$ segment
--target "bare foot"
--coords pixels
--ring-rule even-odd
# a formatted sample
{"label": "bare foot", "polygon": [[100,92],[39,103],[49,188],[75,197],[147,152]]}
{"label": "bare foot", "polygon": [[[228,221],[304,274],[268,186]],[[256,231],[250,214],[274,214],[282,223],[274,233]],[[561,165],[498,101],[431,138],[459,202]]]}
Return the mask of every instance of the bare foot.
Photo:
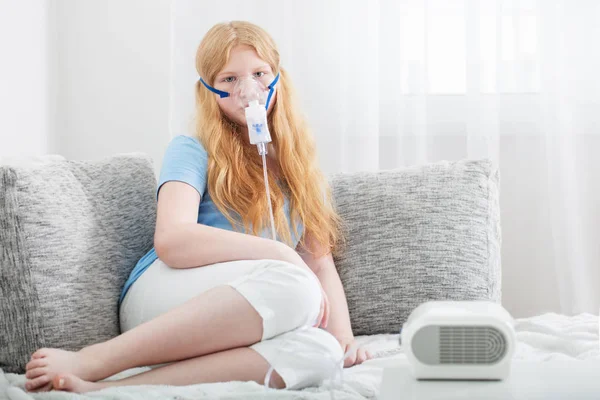
{"label": "bare foot", "polygon": [[79,393],[82,393],[96,391],[108,386],[106,383],[98,383],[86,381],[77,377],[77,376],[70,374],[62,374],[62,373],[55,376],[52,382],[53,387],[57,390]]}
{"label": "bare foot", "polygon": [[105,378],[102,373],[100,368],[102,364],[98,359],[91,357],[88,353],[74,352],[57,349],[41,348],[32,355],[31,360],[26,366],[26,376],[27,380],[25,386],[28,391],[47,391],[51,389],[52,382],[55,376],[59,373],[72,374],[86,380],[94,381]]}

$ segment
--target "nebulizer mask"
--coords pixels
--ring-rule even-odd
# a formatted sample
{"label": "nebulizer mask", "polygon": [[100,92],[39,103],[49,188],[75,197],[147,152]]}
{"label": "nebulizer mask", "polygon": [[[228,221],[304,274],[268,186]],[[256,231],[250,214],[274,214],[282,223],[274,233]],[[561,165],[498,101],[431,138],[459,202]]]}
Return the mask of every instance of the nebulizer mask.
{"label": "nebulizer mask", "polygon": [[267,118],[266,113],[280,75],[278,73],[274,80],[270,84],[265,85],[263,77],[258,77],[254,75],[250,76],[241,77],[237,79],[231,93],[219,90],[210,86],[201,78],[201,82],[210,90],[217,94],[222,98],[229,97],[245,110],[251,144],[257,145],[260,155],[266,154],[266,144],[272,141],[268,129]]}
{"label": "nebulizer mask", "polygon": [[[210,86],[201,78],[200,80],[205,87],[222,98],[229,97],[244,109],[248,128],[250,143],[256,145],[259,153],[262,157],[263,165],[264,180],[269,208],[271,227],[272,239],[277,240],[267,172],[266,156],[267,152],[267,144],[272,141],[268,126],[267,111],[277,83],[279,79],[279,73],[269,84],[265,84],[264,77],[248,76],[238,78],[231,92],[222,91]],[[330,395],[334,400],[334,385],[335,381],[339,383],[343,381],[343,361],[354,351],[356,346],[352,346],[341,359],[336,359],[328,354],[317,353],[304,355],[314,356],[314,363],[311,368],[317,368],[327,375],[331,377]],[[268,390],[270,381],[274,369],[272,366],[265,376],[264,386]],[[293,353],[293,348],[284,343],[280,353]],[[308,329],[312,326],[308,323],[298,330]]]}

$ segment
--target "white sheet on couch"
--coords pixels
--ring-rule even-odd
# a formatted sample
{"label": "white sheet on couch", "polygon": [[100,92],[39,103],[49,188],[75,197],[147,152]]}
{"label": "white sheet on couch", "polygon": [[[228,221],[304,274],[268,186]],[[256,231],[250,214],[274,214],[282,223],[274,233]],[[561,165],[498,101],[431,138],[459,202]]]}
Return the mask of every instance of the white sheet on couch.
{"label": "white sheet on couch", "polygon": [[[271,390],[267,391],[259,384],[252,382],[234,382],[192,385],[183,387],[169,386],[137,386],[110,388],[97,392],[80,395],[60,392],[36,393],[26,393],[23,389],[25,381],[24,375],[4,374],[0,371],[0,399],[21,400],[44,399],[50,400],[120,398],[131,400],[176,399],[313,399],[330,400],[329,386],[331,382],[327,381],[319,388],[310,388],[300,391]],[[600,359],[599,324],[598,316],[586,313],[571,317],[551,313],[516,320],[517,344],[515,359],[543,361],[561,359]],[[398,343],[398,335],[374,335],[357,338],[362,343],[368,342],[367,348],[377,357],[360,365],[344,370],[344,383],[334,390],[335,400],[373,399],[378,397],[383,368],[394,363],[397,359],[405,357]],[[115,379],[145,371],[146,367],[128,370],[109,379]]]}

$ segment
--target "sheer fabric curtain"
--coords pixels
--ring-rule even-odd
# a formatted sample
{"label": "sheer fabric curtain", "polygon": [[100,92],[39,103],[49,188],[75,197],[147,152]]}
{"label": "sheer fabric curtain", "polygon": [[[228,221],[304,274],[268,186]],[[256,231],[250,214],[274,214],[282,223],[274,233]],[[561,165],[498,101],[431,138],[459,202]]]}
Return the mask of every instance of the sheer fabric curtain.
{"label": "sheer fabric curtain", "polygon": [[466,158],[489,158],[499,164],[501,176],[500,198],[503,238],[503,304],[517,317],[551,311],[565,313],[598,312],[600,304],[600,163],[596,153],[600,152],[600,52],[596,42],[600,37],[600,2],[592,0],[503,1],[499,0],[368,0],[307,1],[227,0],[206,7],[204,2],[176,0],[172,9],[172,40],[171,134],[192,132],[194,68],[194,54],[201,37],[216,22],[238,19],[249,20],[267,29],[279,45],[283,66],[289,69],[317,142],[321,166],[327,172],[391,169],[409,165]]}

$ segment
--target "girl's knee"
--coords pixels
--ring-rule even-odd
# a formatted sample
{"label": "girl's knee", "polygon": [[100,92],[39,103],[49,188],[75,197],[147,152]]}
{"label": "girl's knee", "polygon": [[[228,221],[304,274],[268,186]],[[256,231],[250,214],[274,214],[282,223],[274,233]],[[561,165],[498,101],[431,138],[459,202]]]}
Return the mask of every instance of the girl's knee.
{"label": "girl's knee", "polygon": [[310,326],[314,325],[319,314],[322,297],[321,286],[317,277],[309,269],[300,267],[293,264],[276,260],[265,260],[265,264],[260,269],[229,284],[235,288],[245,297],[261,316],[263,320],[263,335],[262,340],[269,339],[278,335],[306,325]]}
{"label": "girl's knee", "polygon": [[296,380],[290,383],[290,389],[300,389],[311,386],[320,386],[324,380],[333,379],[343,367],[343,351],[341,346],[335,337],[325,330],[313,327],[297,333],[298,347],[296,348],[298,361],[298,365],[296,371]]}
{"label": "girl's knee", "polygon": [[335,337],[328,332],[318,328],[301,328],[282,334],[271,339],[254,344],[251,347],[265,358],[281,376],[286,388],[295,390],[322,385],[323,380],[335,378],[343,366],[343,352],[341,346]]}
{"label": "girl's knee", "polygon": [[323,329],[317,328],[310,328],[311,332],[315,339],[316,346],[316,351],[320,352],[324,355],[323,359],[330,360],[330,365],[333,369],[338,362],[343,361],[343,350],[338,340],[330,333]]}
{"label": "girl's knee", "polygon": [[281,279],[286,279],[286,284],[277,285],[277,277],[274,284],[278,286],[280,290],[280,300],[287,303],[288,316],[294,318],[294,323],[288,329],[293,329],[305,325],[313,325],[320,312],[320,308],[322,299],[321,286],[316,275],[309,270],[290,263],[283,262],[274,268],[277,268],[276,276],[280,274]]}

